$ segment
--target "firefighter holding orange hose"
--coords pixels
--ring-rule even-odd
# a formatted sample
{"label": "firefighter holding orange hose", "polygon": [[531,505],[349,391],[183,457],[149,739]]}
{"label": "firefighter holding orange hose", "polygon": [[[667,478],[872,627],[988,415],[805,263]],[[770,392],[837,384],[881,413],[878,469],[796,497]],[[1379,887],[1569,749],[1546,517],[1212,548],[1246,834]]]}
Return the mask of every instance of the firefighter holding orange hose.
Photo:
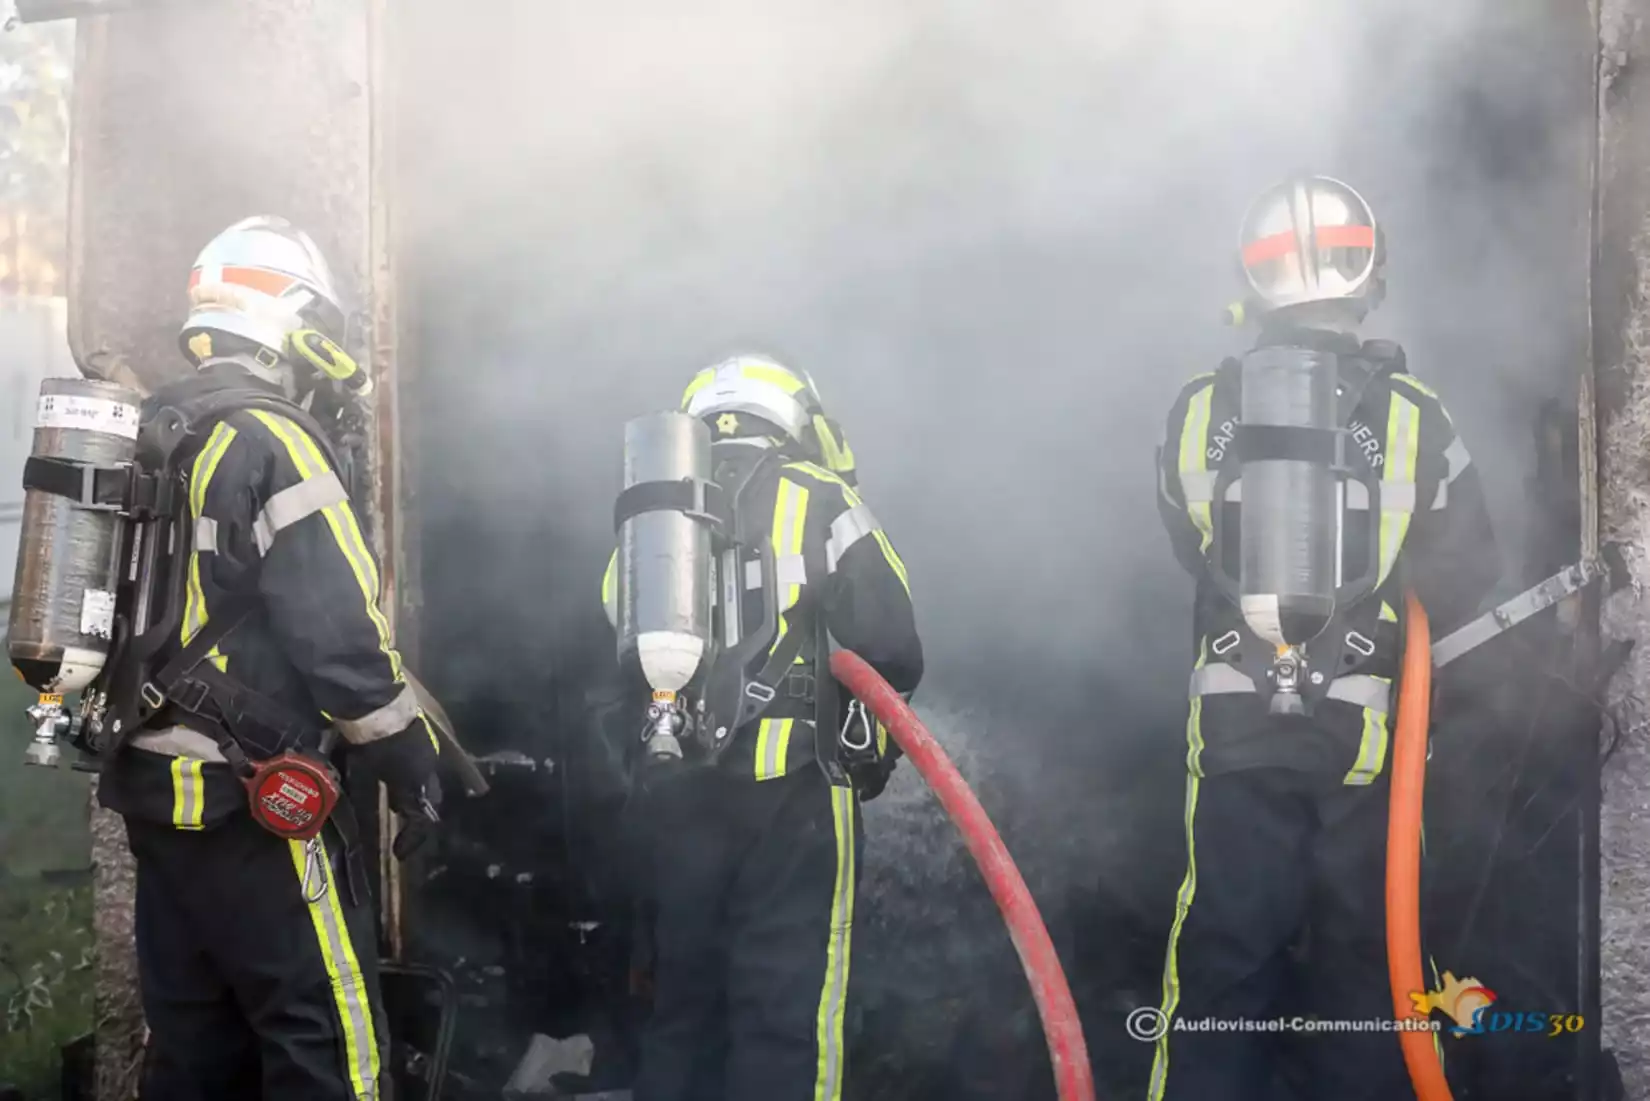
{"label": "firefighter holding orange hose", "polygon": [[[1159,463],[1160,510],[1178,561],[1197,579],[1185,802],[1188,860],[1169,933],[1162,985],[1164,1034],[1157,1040],[1149,1091],[1150,1101],[1245,1101],[1281,1095],[1276,1033],[1217,1023],[1313,1015],[1323,1019],[1390,1020],[1383,899],[1388,787],[1386,772],[1403,627],[1404,588],[1413,587],[1440,633],[1468,620],[1499,576],[1493,533],[1477,472],[1436,392],[1409,374],[1399,345],[1359,337],[1360,326],[1384,294],[1385,242],[1370,207],[1353,188],[1327,177],[1301,177],[1269,189],[1252,205],[1243,226],[1241,260],[1249,295],[1232,320],[1257,319],[1261,330],[1253,349],[1184,386],[1170,414]],[[1315,1032],[1304,1044],[1304,1096],[1348,1101],[1407,1097],[1411,1089],[1396,1033],[1389,1031]],[[1292,977],[1289,959],[1304,937],[1305,973]]]}

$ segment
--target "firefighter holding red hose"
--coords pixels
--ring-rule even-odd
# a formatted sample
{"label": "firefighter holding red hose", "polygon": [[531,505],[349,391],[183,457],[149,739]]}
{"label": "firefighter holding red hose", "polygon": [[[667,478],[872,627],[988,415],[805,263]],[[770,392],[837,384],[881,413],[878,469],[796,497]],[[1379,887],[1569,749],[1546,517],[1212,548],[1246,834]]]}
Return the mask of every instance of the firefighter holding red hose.
{"label": "firefighter holding red hose", "polygon": [[741,355],[697,373],[676,412],[636,419],[626,427],[626,487],[614,512],[620,543],[603,584],[604,604],[619,633],[620,660],[650,683],[653,702],[639,755],[654,966],[654,1000],[634,1088],[637,1101],[838,1101],[843,1087],[845,1010],[863,841],[859,805],[883,791],[898,751],[830,672],[831,641],[859,654],[907,698],[922,677],[923,659],[904,564],[853,483],[853,458],[807,375],[765,356]]}
{"label": "firefighter holding red hose", "polygon": [[[1241,264],[1250,297],[1233,318],[1254,315],[1262,331],[1252,350],[1189,382],[1172,408],[1160,457],[1160,509],[1176,558],[1197,580],[1187,751],[1185,818],[1188,860],[1168,939],[1149,1101],[1255,1101],[1280,1095],[1273,1034],[1239,1029],[1175,1029],[1170,1022],[1263,1020],[1300,1014],[1330,1019],[1390,1019],[1383,902],[1388,783],[1386,771],[1407,586],[1414,589],[1441,633],[1468,620],[1499,576],[1493,535],[1478,474],[1436,392],[1407,372],[1403,350],[1391,342],[1359,339],[1359,328],[1384,294],[1385,241],[1367,202],[1344,182],[1307,176],[1270,188],[1251,206],[1242,233]],[[1338,1030],[1305,1038],[1305,1096],[1350,1101],[1409,1096],[1410,1085],[1395,1032]],[[1306,1004],[1285,1005],[1290,953],[1304,935],[1307,964],[1299,985]]]}

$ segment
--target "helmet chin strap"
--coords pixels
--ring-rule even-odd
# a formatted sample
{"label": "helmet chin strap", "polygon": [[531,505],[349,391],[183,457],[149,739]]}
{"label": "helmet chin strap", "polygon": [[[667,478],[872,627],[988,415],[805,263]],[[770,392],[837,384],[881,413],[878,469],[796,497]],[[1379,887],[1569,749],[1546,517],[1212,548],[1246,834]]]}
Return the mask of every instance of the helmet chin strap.
{"label": "helmet chin strap", "polygon": [[261,348],[258,354],[240,353],[208,359],[199,366],[201,371],[220,364],[233,364],[262,380],[278,387],[289,400],[297,400],[298,396],[296,373],[286,359]]}

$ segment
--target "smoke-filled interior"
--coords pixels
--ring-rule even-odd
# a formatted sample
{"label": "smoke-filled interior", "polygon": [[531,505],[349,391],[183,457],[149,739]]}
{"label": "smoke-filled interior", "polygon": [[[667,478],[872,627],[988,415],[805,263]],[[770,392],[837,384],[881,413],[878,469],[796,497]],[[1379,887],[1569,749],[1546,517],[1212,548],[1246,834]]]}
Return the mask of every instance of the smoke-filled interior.
{"label": "smoke-filled interior", "polygon": [[[864,492],[908,564],[929,664],[917,705],[979,792],[1036,893],[1076,988],[1103,1093],[1142,1090],[1151,1048],[1125,1036],[1123,1015],[1157,999],[1163,946],[1186,865],[1182,810],[1191,583],[1172,562],[1155,511],[1154,451],[1178,387],[1247,345],[1220,317],[1240,291],[1234,254],[1243,207],[1263,186],[1301,169],[1345,178],[1369,198],[1388,235],[1390,293],[1365,334],[1401,340],[1414,373],[1439,389],[1482,472],[1501,544],[1504,596],[1576,555],[1573,408],[1586,342],[1592,42],[1585,6],[1533,0],[1360,4],[1354,0],[953,2],[864,0],[783,4],[419,0],[394,6],[396,222],[407,390],[401,397],[414,496],[407,529],[421,665],[478,754],[517,752],[537,767],[495,765],[495,795],[457,808],[435,879],[412,885],[420,951],[471,968],[473,989],[514,992],[460,1038],[454,1069],[469,1076],[514,1061],[530,1032],[627,1036],[623,1015],[591,1016],[623,982],[625,922],[615,838],[624,802],[614,740],[633,734],[615,698],[613,638],[599,607],[625,419],[673,405],[692,372],[734,350],[765,349],[811,371],[856,449]],[[1592,762],[1586,694],[1541,673],[1544,619],[1442,685],[1428,798],[1429,944],[1441,967],[1478,976],[1511,1005],[1581,1008],[1589,937],[1581,864]],[[1051,1088],[1030,997],[994,907],[936,804],[907,766],[867,813],[868,857],[856,937],[853,1073],[871,1097],[1043,1097]],[[1586,1038],[1457,1047],[1466,1097],[1569,1098]]]}

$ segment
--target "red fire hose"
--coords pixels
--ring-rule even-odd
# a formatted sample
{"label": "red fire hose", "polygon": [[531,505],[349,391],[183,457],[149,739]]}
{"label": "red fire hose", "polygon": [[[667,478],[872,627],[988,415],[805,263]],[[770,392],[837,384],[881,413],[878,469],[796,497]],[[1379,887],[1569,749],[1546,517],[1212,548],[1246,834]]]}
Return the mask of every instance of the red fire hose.
{"label": "red fire hose", "polygon": [[1093,1101],[1096,1093],[1078,1013],[1053,945],[1034,900],[1004,844],[981,805],[936,740],[893,688],[857,654],[840,650],[831,657],[832,672],[887,729],[938,797],[959,829],[1007,923],[1012,941],[1026,971],[1047,1039],[1060,1101]]}
{"label": "red fire hose", "polygon": [[[1425,782],[1432,662],[1428,621],[1424,609],[1413,593],[1407,594],[1404,654],[1393,753],[1387,847],[1386,894],[1387,947],[1391,993],[1396,1019],[1424,1020],[1428,1016],[1415,1007],[1410,995],[1428,990],[1422,967],[1419,911],[1422,811]],[[1435,1046],[1435,1032],[1411,1030],[1399,1033],[1404,1058],[1418,1101],[1451,1101],[1452,1095]]]}

